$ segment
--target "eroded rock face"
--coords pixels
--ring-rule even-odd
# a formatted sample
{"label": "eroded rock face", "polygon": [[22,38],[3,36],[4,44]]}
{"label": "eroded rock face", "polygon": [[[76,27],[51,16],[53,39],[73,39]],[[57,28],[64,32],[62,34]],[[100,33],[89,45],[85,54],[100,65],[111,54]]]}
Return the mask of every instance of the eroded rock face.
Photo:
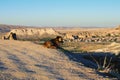
{"label": "eroded rock face", "polygon": [[[58,35],[60,34],[53,29],[51,28],[26,28],[22,29],[13,29],[4,36],[3,37],[7,38],[9,41],[11,39],[10,35],[11,36],[10,34],[13,33],[17,35],[15,36],[19,39],[25,39],[23,40],[30,39],[32,40],[37,39],[41,39],[43,37],[49,37]],[[10,38],[9,39],[9,37],[10,37]]]}
{"label": "eroded rock face", "polygon": [[[120,42],[120,31],[117,29],[118,30],[114,29],[104,29],[99,31],[100,30],[96,29],[97,31],[93,30],[95,31],[81,31],[74,34],[75,33],[66,33],[64,39],[66,39],[68,42],[69,40],[73,41],[88,42]],[[120,26],[119,27],[120,29]]]}
{"label": "eroded rock face", "polygon": [[64,39],[72,39],[73,40],[74,39],[72,35],[73,34],[69,34],[67,32],[64,36]]}
{"label": "eroded rock face", "polygon": [[2,40],[17,40],[16,33],[10,32],[6,34],[7,35],[2,36]]}
{"label": "eroded rock face", "polygon": [[20,35],[36,35],[40,36],[44,34],[57,35],[59,34],[54,30],[51,28],[44,28],[38,29],[40,28],[36,29],[38,28],[27,28],[25,29],[14,29],[9,32],[17,33],[15,34]]}

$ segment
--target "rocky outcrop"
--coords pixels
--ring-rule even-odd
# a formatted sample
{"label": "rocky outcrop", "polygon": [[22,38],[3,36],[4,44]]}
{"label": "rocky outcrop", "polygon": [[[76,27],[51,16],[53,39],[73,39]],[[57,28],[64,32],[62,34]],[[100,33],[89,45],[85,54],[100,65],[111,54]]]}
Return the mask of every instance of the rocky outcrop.
{"label": "rocky outcrop", "polygon": [[72,35],[67,33],[64,35],[64,39],[68,39],[73,40],[74,39]]}
{"label": "rocky outcrop", "polygon": [[18,35],[36,35],[40,36],[44,34],[54,35],[58,35],[58,33],[54,30],[51,28],[26,28],[24,29],[12,29],[10,32],[16,33]]}
{"label": "rocky outcrop", "polygon": [[108,31],[97,31],[99,32],[93,31],[82,31],[75,34],[71,33],[67,33],[65,34],[65,38],[63,39],[66,39],[68,41],[74,41],[87,42],[120,42],[120,32],[117,30],[111,31],[113,30],[106,32]]}
{"label": "rocky outcrop", "polygon": [[2,40],[17,40],[16,33],[10,32],[6,34],[7,35],[2,36]]}
{"label": "rocky outcrop", "polygon": [[13,29],[4,36],[4,40],[5,39],[7,38],[8,40],[11,35],[11,33],[17,34],[16,35],[17,39],[25,39],[23,40],[29,39],[33,40],[36,39],[40,39],[44,37],[45,39],[45,37],[49,37],[58,35],[60,34],[53,29],[51,28],[26,28],[22,29]]}

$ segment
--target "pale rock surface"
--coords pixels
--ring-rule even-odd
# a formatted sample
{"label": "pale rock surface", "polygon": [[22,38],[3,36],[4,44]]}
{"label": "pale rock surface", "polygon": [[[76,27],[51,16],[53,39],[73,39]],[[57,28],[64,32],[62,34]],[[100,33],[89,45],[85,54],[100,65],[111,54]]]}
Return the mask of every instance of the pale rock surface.
{"label": "pale rock surface", "polygon": [[[0,40],[0,79],[3,80],[105,80],[107,79],[99,75],[93,70],[89,68],[88,68],[81,64],[70,60],[64,53],[55,49],[49,49],[45,48],[41,45],[38,45],[31,42],[25,41],[20,41]],[[86,62],[85,60],[84,62]]]}
{"label": "pale rock surface", "polygon": [[26,28],[24,29],[12,29],[10,32],[16,33],[18,35],[36,35],[40,36],[44,34],[57,35],[59,34],[53,29],[51,28]]}

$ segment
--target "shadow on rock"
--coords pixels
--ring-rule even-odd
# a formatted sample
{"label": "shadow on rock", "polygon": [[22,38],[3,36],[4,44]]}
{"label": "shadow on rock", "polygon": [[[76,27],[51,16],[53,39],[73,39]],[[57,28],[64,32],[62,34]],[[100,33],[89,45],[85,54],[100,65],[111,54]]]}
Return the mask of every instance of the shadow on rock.
{"label": "shadow on rock", "polygon": [[81,63],[85,66],[96,69],[97,67],[97,65],[93,62],[84,58],[82,55],[82,53],[73,53],[60,47],[59,50],[60,50],[72,61],[79,63]]}
{"label": "shadow on rock", "polygon": [[[99,68],[99,66],[106,67],[110,68],[111,70],[116,71],[119,73],[120,73],[120,67],[119,69],[120,63],[120,58],[116,57],[115,55],[111,53],[99,52],[92,52],[86,53],[88,52],[84,53],[73,53],[60,47],[59,50],[61,50],[70,60],[78,63],[82,63],[84,66],[92,68],[96,70],[96,72]],[[102,77],[109,76],[108,74],[104,74],[97,72],[98,74],[104,76]]]}

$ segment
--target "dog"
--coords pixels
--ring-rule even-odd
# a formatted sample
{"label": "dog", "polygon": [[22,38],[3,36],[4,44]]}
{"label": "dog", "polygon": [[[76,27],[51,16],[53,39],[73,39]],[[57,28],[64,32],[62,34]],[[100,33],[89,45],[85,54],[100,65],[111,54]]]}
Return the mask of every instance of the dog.
{"label": "dog", "polygon": [[51,48],[53,49],[60,48],[60,44],[63,43],[63,38],[60,36],[58,36],[55,38],[45,42],[44,45],[44,47]]}

